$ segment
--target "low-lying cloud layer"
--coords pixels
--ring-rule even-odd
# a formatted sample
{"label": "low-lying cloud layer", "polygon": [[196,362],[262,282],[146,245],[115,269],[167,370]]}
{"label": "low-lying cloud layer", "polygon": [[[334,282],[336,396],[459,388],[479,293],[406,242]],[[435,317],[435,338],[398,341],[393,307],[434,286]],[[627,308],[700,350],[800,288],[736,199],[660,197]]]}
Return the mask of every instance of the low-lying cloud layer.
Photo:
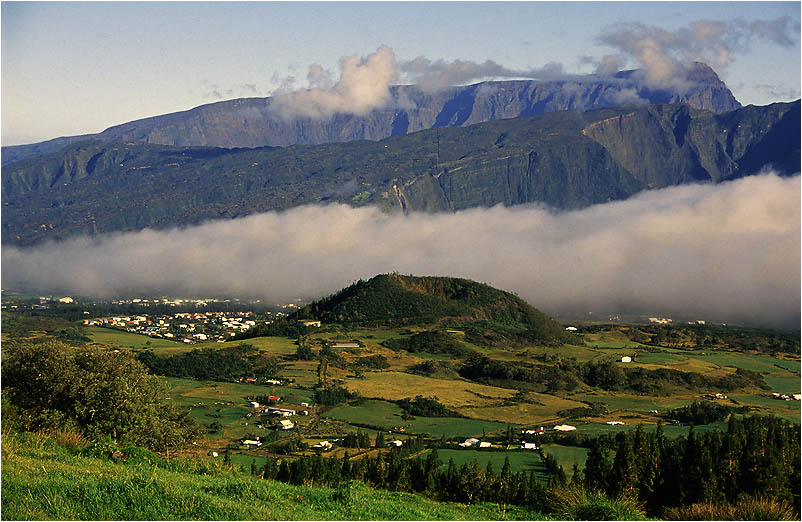
{"label": "low-lying cloud layer", "polygon": [[181,229],[137,232],[96,238],[82,238],[25,249],[2,249],[3,287],[94,296],[142,295],[229,296],[262,298],[270,302],[322,297],[356,280],[391,271],[421,275],[431,274],[466,277],[516,292],[535,306],[549,312],[598,310],[646,313],[688,313],[702,318],[772,325],[798,326],[800,314],[800,179],[761,175],[719,185],[693,185],[646,192],[626,201],[599,205],[575,212],[555,213],[538,206],[465,210],[454,214],[386,215],[373,208],[352,208],[340,205],[303,207]]}

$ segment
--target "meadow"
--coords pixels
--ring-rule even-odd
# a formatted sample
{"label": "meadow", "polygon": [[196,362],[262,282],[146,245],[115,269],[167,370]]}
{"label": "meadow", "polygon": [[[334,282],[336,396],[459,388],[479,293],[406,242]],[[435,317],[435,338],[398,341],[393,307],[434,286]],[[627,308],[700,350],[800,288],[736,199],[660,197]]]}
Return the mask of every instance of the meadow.
{"label": "meadow", "polygon": [[[4,432],[2,438],[2,511],[4,520],[114,520],[122,518],[133,520],[500,520],[545,519],[543,514],[515,506],[500,506],[490,503],[471,505],[434,501],[420,495],[371,489],[359,483],[346,483],[337,488],[295,486],[271,480],[264,480],[223,467],[221,459],[186,460],[180,459],[153,464],[145,451],[142,457],[126,462],[81,455],[80,449],[69,449],[48,436],[39,434],[9,434]],[[250,470],[249,460],[241,465]]]}
{"label": "meadow", "polygon": [[[575,425],[579,434],[593,436],[633,430],[641,423],[651,432],[662,414],[701,399],[702,392],[653,395],[585,389],[553,394],[526,392],[523,397],[511,389],[477,383],[452,375],[445,378],[428,377],[407,373],[406,369],[427,359],[454,361],[451,355],[398,352],[382,346],[381,342],[410,335],[424,328],[392,329],[362,328],[348,331],[315,333],[306,338],[316,354],[322,341],[332,344],[358,341],[362,347],[336,349],[348,362],[367,355],[383,355],[391,367],[377,371],[366,370],[358,377],[352,370],[328,366],[328,378],[365,398],[360,402],[319,409],[319,417],[295,417],[304,440],[310,444],[358,429],[375,434],[368,426],[438,438],[461,439],[501,433],[510,425],[520,428],[565,423]],[[279,376],[295,381],[291,386],[256,386],[237,383],[201,382],[184,379],[168,379],[171,397],[179,406],[192,407],[190,414],[206,426],[216,421],[223,427],[220,431],[206,435],[202,448],[220,448],[245,436],[264,436],[272,432],[268,421],[245,418],[251,410],[245,406],[245,396],[261,394],[278,394],[287,405],[313,401],[313,387],[318,383],[318,361],[291,360],[285,357],[296,352],[296,340],[279,337],[263,337],[225,343],[184,344],[93,327],[89,332],[94,341],[142,349],[148,340],[155,353],[174,354],[197,348],[220,348],[245,342],[281,359]],[[707,375],[726,375],[740,368],[760,372],[770,389],[737,392],[721,404],[751,406],[753,412],[778,415],[800,424],[799,403],[773,400],[769,392],[799,393],[800,366],[799,361],[738,352],[688,350],[650,347],[628,340],[623,332],[615,330],[586,335],[586,346],[564,345],[558,349],[536,346],[512,349],[468,346],[484,355],[510,362],[542,361],[555,356],[574,359],[578,362],[616,360],[623,355],[634,356],[630,367],[659,368],[698,372]],[[465,418],[421,417],[402,419],[403,411],[394,401],[418,396],[433,397]],[[556,445],[549,449],[568,474],[574,462],[583,462],[578,448]],[[583,407],[593,403],[604,403],[610,411],[602,416],[573,419],[564,417],[562,411]],[[255,455],[267,453],[263,448],[254,452],[232,451],[232,462],[249,467]],[[687,436],[688,427],[665,424],[664,431],[670,437]],[[714,430],[715,424],[696,427],[701,431]],[[611,420],[624,421],[624,425],[612,426],[605,423]]]}

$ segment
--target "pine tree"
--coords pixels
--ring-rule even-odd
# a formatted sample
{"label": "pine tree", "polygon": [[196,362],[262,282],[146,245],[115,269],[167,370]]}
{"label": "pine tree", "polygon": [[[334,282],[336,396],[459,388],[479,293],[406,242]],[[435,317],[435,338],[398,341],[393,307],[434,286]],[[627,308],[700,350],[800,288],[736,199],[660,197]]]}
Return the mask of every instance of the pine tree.
{"label": "pine tree", "polygon": [[227,448],[224,454],[224,458],[223,461],[224,465],[230,468],[232,464],[230,457],[229,451]]}
{"label": "pine tree", "polygon": [[608,483],[608,494],[615,496],[621,495],[626,496],[636,496],[637,472],[634,453],[630,437],[625,435],[619,444],[610,474],[610,479]]}
{"label": "pine tree", "polygon": [[375,443],[375,447],[377,448],[381,448],[386,446],[385,438],[384,433],[383,431],[378,431],[376,435]]}

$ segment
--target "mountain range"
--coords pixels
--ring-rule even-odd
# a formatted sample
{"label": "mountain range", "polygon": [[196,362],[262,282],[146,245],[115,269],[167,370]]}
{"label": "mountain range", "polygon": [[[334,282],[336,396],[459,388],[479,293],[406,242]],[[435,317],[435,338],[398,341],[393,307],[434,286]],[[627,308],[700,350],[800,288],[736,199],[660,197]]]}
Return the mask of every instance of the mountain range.
{"label": "mountain range", "polygon": [[359,140],[377,140],[436,127],[465,126],[492,120],[531,116],[559,110],[581,110],[632,103],[687,103],[695,108],[721,112],[737,109],[740,105],[727,87],[707,65],[696,62],[686,70],[686,79],[690,86],[684,93],[647,87],[639,70],[623,71],[608,77],[592,75],[557,81],[495,81],[429,91],[413,85],[392,86],[390,90],[391,101],[383,108],[361,115],[340,113],[328,119],[288,116],[281,97],[237,99],[204,105],[190,110],[142,119],[111,127],[100,133],[58,138],[40,143],[2,147],[2,165],[56,151],[70,144],[87,140],[139,142],[185,147],[206,146],[229,148],[318,144]]}
{"label": "mountain range", "polygon": [[491,121],[464,127],[437,128],[373,141],[235,149],[199,147],[184,148],[135,142],[82,141],[59,151],[6,165],[2,173],[3,205],[2,242],[22,245],[76,235],[189,225],[212,219],[234,217],[306,204],[340,202],[354,206],[375,205],[386,211],[456,211],[473,207],[541,202],[560,209],[576,209],[607,201],[624,199],[640,191],[691,182],[717,182],[757,173],[768,164],[781,174],[792,175],[800,170],[800,102],[750,106],[719,114],[681,104],[635,106],[547,113],[540,116]]}

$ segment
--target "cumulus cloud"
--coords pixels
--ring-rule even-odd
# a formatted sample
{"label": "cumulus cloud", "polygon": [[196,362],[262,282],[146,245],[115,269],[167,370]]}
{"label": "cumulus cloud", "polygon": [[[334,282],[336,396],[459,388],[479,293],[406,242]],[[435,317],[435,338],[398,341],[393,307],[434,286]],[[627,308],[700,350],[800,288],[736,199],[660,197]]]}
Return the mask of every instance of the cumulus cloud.
{"label": "cumulus cloud", "polygon": [[274,95],[271,109],[287,120],[299,116],[321,119],[328,118],[337,113],[364,115],[372,110],[386,106],[391,101],[390,86],[398,80],[398,75],[395,56],[390,46],[382,45],[373,53],[364,58],[350,57],[342,57],[339,64],[341,77],[335,82],[331,79],[331,74],[318,64],[312,64],[306,77],[310,85],[309,89],[290,92],[280,92]]}
{"label": "cumulus cloud", "polygon": [[[629,59],[644,71],[644,81],[649,87],[686,89],[694,83],[687,76],[687,64],[697,60],[706,63],[721,73],[730,64],[735,54],[749,49],[754,42],[761,40],[785,47],[793,46],[798,42],[799,25],[795,26],[788,15],[771,20],[758,20],[750,21],[740,18],[731,21],[699,20],[673,31],[640,23],[624,23],[613,26],[598,37],[599,43],[615,48],[619,51],[619,59]],[[609,73],[615,55],[609,55],[599,65],[599,72]]]}
{"label": "cumulus cloud", "polygon": [[318,298],[333,292],[355,280],[387,272],[460,276],[486,282],[515,293],[547,312],[619,311],[652,314],[684,314],[706,319],[797,327],[800,316],[800,177],[782,178],[768,174],[717,185],[690,185],[645,192],[626,201],[610,203],[572,212],[554,212],[539,206],[498,207],[447,214],[387,215],[373,208],[352,208],[340,205],[303,207],[181,229],[120,234],[96,238],[82,238],[23,249],[8,247],[2,251],[3,287],[99,296],[140,294],[255,297],[279,303],[294,298]]}
{"label": "cumulus cloud", "polygon": [[540,68],[526,69],[514,69],[508,68],[492,60],[487,60],[481,63],[465,60],[456,60],[449,62],[441,59],[433,61],[423,56],[399,63],[399,69],[411,83],[415,83],[425,90],[435,90],[450,86],[468,83],[493,78],[523,78],[545,80],[563,79],[569,77],[563,70],[562,64],[555,62],[551,62]]}

